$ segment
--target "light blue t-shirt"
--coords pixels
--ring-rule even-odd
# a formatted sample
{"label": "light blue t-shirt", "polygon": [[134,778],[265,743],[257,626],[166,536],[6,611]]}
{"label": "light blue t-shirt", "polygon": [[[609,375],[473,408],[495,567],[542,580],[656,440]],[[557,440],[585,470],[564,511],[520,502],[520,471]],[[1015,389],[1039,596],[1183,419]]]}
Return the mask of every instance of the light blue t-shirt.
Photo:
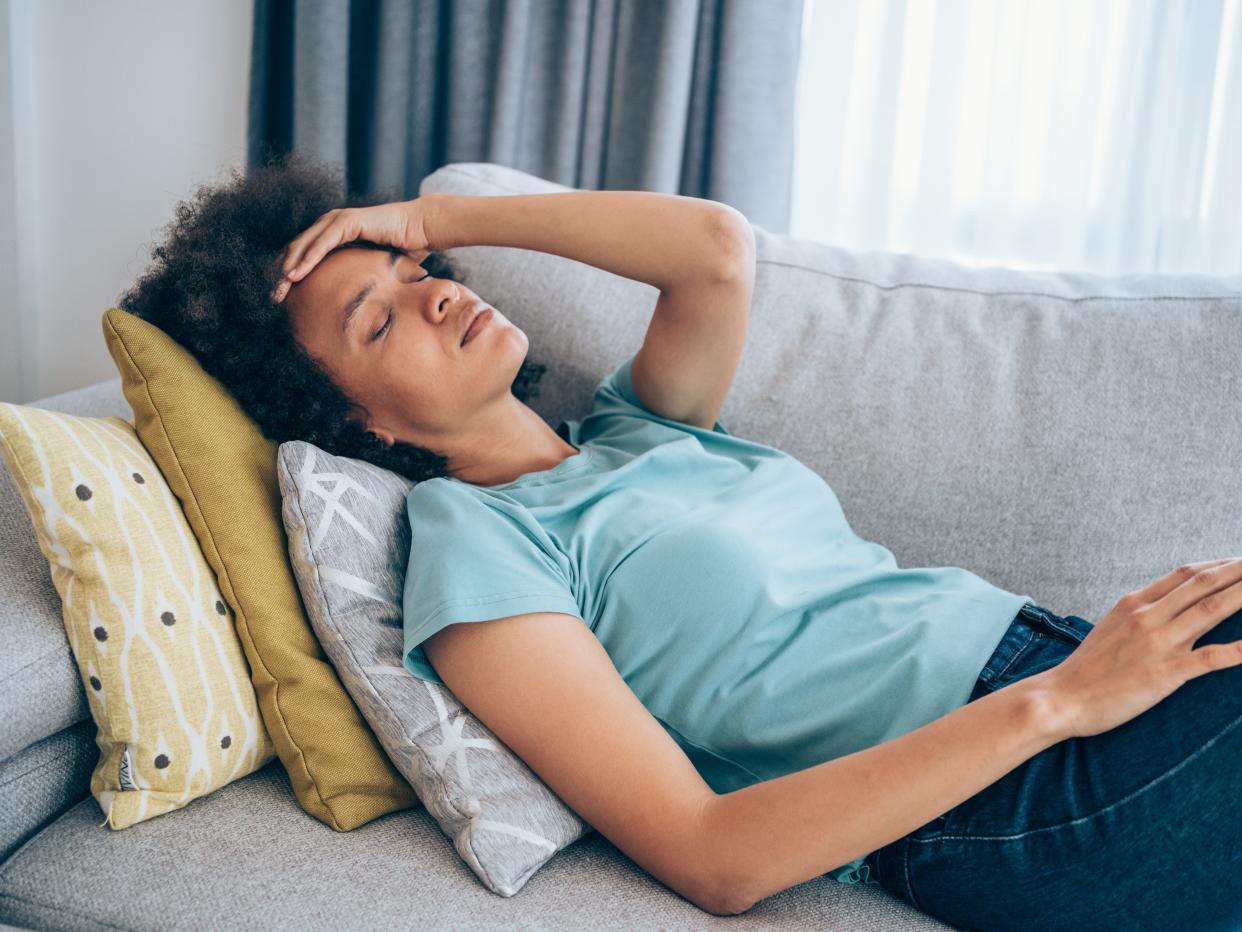
{"label": "light blue t-shirt", "polygon": [[[899,568],[889,550],[854,535],[834,493],[819,474],[779,449],[733,436],[718,420],[711,430],[663,418],[644,408],[630,383],[630,356],[599,385],[586,418],[562,423],[557,433],[581,451],[554,466],[496,486],[479,486],[446,476],[415,484],[406,501],[413,536],[404,592],[404,667],[420,678],[442,683],[419,644],[451,623],[482,621],[536,611],[566,612],[584,620],[631,689],[686,753],[707,783],[722,794],[889,741],[965,705],[981,671],[1028,596],[1010,593],[959,567]],[[876,882],[861,857],[828,873],[841,883]]]}

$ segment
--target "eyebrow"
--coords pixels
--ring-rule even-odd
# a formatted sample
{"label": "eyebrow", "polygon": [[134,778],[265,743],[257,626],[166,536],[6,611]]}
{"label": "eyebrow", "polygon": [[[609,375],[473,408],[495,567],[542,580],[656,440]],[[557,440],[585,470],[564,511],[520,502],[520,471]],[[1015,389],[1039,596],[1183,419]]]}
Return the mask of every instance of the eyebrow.
{"label": "eyebrow", "polygon": [[[348,336],[359,309],[366,298],[374,288],[376,283],[372,281],[366,284],[350,301],[343,310],[342,333]],[[395,251],[390,251],[389,268],[394,266],[402,254]]]}

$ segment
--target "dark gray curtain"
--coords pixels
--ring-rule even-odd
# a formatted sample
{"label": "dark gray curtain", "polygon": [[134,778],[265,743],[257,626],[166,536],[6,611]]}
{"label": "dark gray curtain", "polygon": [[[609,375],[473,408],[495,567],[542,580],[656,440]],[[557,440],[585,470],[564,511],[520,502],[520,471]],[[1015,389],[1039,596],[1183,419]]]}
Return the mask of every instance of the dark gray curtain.
{"label": "dark gray curtain", "polygon": [[769,231],[787,233],[792,169],[794,98],[804,0],[373,0],[256,0],[251,83],[248,164],[293,150],[344,166],[350,194],[396,191],[413,198],[423,177],[448,162],[483,161],[503,164],[568,186],[595,189],[638,189],[708,198],[731,205]]}

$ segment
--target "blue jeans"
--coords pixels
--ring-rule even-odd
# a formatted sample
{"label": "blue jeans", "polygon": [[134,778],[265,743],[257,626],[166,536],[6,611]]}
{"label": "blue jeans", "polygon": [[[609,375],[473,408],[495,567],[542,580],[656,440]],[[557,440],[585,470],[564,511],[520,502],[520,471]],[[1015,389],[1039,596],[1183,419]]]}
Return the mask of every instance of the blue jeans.
{"label": "blue jeans", "polygon": [[[1196,676],[1152,708],[1104,734],[1061,740],[943,815],[868,856],[867,862],[885,890],[950,926],[981,930],[1128,930],[1242,931],[1242,668],[1237,666]],[[1070,655],[1094,626],[1079,616],[1062,617],[1028,602],[1018,614],[979,677],[969,702],[1056,665]],[[1242,610],[1209,629],[1193,646],[1242,640]]]}

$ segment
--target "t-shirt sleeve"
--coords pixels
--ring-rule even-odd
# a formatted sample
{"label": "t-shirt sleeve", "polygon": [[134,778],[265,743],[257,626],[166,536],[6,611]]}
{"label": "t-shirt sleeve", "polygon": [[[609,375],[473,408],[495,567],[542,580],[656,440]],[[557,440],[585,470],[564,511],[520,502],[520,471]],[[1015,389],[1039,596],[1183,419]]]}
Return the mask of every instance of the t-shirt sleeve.
{"label": "t-shirt sleeve", "polygon": [[582,617],[571,583],[571,569],[568,560],[529,512],[518,504],[491,497],[464,483],[438,478],[417,484],[406,499],[411,531],[411,546],[403,593],[404,667],[417,677],[443,684],[419,645],[444,627],[459,622],[477,622],[537,611],[561,612]]}
{"label": "t-shirt sleeve", "polygon": [[[702,431],[701,427],[662,417],[644,406],[634,390],[631,378],[631,371],[634,355],[630,355],[602,380],[595,391],[591,414],[617,414],[645,419],[677,429],[689,431]],[[731,432],[717,419],[711,432],[731,436]]]}

